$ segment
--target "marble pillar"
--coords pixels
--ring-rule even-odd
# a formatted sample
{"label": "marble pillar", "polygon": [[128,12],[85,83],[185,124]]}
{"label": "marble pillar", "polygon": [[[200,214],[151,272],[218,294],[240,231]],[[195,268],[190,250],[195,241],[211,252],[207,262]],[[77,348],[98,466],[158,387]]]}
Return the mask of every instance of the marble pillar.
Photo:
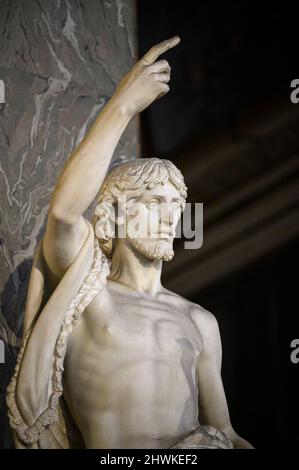
{"label": "marble pillar", "polygon": [[[30,267],[37,242],[43,236],[50,197],[61,168],[73,149],[80,141],[88,128],[112,94],[119,80],[136,59],[135,12],[135,0],[0,0],[0,77],[5,87],[5,103],[0,103],[0,254],[1,260],[0,283],[1,295],[0,330],[0,341],[5,344],[5,363],[0,365],[0,447],[12,447],[5,408],[5,390],[12,372],[22,333],[22,320]],[[131,123],[116,150],[114,160],[135,158],[138,151],[138,131],[136,121]],[[91,219],[94,204],[87,212],[86,216]]]}

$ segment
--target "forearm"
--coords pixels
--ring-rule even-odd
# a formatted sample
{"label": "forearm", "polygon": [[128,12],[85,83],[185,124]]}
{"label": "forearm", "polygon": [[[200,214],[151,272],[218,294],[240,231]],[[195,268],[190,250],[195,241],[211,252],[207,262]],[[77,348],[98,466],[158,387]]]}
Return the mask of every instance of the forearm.
{"label": "forearm", "polygon": [[155,46],[139,61],[135,64],[131,71],[121,80],[114,95],[105,107],[82,142],[69,158],[61,174],[51,200],[50,211],[55,220],[61,220],[74,224],[85,211],[95,198],[103,181],[116,146],[131,117],[146,109],[151,103],[168,92],[169,88],[167,84],[170,79],[170,67],[166,60],[155,62],[160,55],[176,45],[180,40],[177,36]]}
{"label": "forearm", "polygon": [[108,167],[117,144],[130,119],[130,116],[120,101],[113,97],[107,104],[100,114],[83,140],[70,156],[64,167],[52,196],[50,208],[60,218],[74,222],[82,215],[92,202],[96,196],[105,177]]}

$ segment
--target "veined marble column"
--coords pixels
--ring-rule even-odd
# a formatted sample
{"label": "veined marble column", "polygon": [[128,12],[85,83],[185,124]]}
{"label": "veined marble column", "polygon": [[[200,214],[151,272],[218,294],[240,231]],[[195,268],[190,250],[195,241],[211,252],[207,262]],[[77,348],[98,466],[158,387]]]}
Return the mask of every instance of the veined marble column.
{"label": "veined marble column", "polygon": [[[135,18],[135,0],[0,0],[0,78],[5,84],[5,103],[0,104],[0,251],[1,260],[0,283],[1,293],[0,338],[5,341],[5,363],[0,365],[0,447],[10,447],[12,443],[8,428],[5,405],[5,390],[12,372],[22,332],[22,320],[30,267],[37,242],[43,236],[50,197],[59,173],[65,161],[114,91],[119,80],[125,74],[136,59]],[[130,124],[115,153],[115,159],[135,158],[138,150],[137,121]],[[87,212],[88,219],[92,217],[93,206]]]}

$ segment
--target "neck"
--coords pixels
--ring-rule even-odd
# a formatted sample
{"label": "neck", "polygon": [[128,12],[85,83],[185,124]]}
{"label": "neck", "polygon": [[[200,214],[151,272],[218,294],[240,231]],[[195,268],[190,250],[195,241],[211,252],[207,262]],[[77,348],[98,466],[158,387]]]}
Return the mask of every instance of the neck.
{"label": "neck", "polygon": [[127,286],[136,291],[141,293],[145,293],[151,295],[155,295],[161,288],[161,279],[162,261],[160,260],[153,260],[140,253],[133,247],[129,243],[126,239],[116,239],[112,260],[111,271],[109,279]]}

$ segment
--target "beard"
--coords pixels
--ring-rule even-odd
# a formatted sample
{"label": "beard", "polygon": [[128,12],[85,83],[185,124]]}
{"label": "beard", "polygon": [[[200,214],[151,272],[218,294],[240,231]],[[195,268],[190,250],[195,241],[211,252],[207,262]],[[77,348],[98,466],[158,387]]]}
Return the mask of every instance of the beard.
{"label": "beard", "polygon": [[173,258],[174,254],[173,250],[172,245],[164,240],[152,240],[141,238],[130,238],[128,237],[130,244],[135,248],[137,252],[145,256],[150,259],[155,260],[169,261]]}

